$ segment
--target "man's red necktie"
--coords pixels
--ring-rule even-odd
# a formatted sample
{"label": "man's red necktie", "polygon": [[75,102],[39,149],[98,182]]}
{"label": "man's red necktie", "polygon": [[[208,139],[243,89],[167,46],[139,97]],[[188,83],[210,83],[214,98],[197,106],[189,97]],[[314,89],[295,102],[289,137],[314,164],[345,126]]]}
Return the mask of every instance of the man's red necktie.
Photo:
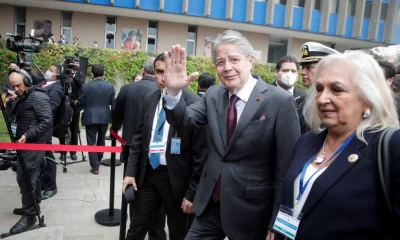
{"label": "man's red necktie", "polygon": [[48,82],[43,82],[41,86],[42,89],[47,83]]}
{"label": "man's red necktie", "polygon": [[[236,104],[239,99],[236,95],[232,95],[230,98],[230,105],[228,110],[227,123],[227,143],[229,144],[231,138],[233,134],[236,127],[237,121],[237,111]],[[213,200],[216,202],[220,201],[221,178],[222,177],[219,177],[213,191]]]}

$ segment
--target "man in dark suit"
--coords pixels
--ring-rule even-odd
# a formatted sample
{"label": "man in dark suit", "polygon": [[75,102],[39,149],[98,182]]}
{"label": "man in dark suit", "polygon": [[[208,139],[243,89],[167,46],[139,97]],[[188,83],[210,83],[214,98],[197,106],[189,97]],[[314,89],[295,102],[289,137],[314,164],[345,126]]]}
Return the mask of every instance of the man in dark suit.
{"label": "man in dark suit", "polygon": [[305,91],[296,86],[296,84],[298,79],[298,75],[299,63],[293,56],[287,55],[278,60],[276,65],[275,76],[276,80],[271,85],[277,86],[283,89],[291,94],[294,98],[298,107],[301,97],[306,95]]}
{"label": "man in dark suit", "polygon": [[60,35],[60,41],[59,39],[58,44],[69,44],[68,41],[65,40],[65,35],[61,34],[63,35]]}
{"label": "man in dark suit", "polygon": [[215,85],[216,84],[216,80],[214,75],[210,73],[206,72],[204,73],[202,73],[198,78],[198,87],[197,92],[198,96],[203,97],[203,96],[209,88]]}
{"label": "man in dark suit", "polygon": [[[82,125],[86,127],[87,145],[105,146],[105,136],[107,131],[108,125],[111,121],[111,113],[110,106],[113,106],[115,102],[115,90],[113,84],[104,80],[104,66],[96,64],[92,66],[92,72],[95,78],[93,81],[82,86],[82,95],[76,103],[79,105],[83,106],[84,112],[82,116]],[[90,172],[96,175],[99,175],[99,166],[103,156],[102,152],[97,153],[89,153],[89,159],[91,168]]]}
{"label": "man in dark suit", "polygon": [[279,210],[279,191],[282,187],[286,171],[290,164],[294,147],[300,135],[299,122],[293,97],[286,93],[282,89],[253,78],[250,72],[254,59],[252,46],[246,38],[236,31],[228,30],[217,36],[212,45],[213,58],[221,84],[211,87],[201,100],[187,107],[181,89],[188,85],[199,73],[193,73],[187,76],[186,69],[186,51],[178,45],[172,47],[172,55],[170,59],[166,54],[164,105],[168,122],[178,129],[196,125],[208,125],[210,137],[208,158],[199,184],[194,203],[196,217],[186,237],[189,240],[224,239],[227,235],[230,239],[263,240],[273,238],[273,233],[267,230],[272,229],[274,212]]}
{"label": "man in dark suit", "polygon": [[[116,99],[112,114],[112,128],[117,132],[123,124],[123,139],[130,143],[134,135],[141,117],[140,114],[142,110],[145,95],[158,89],[156,81],[154,77],[154,58],[148,58],[143,65],[142,74],[143,78],[139,81],[127,84],[122,87]],[[165,211],[163,207],[161,207],[158,217],[154,218],[154,222],[151,226],[148,233],[149,235],[149,240],[166,240],[166,235],[164,230],[165,226]],[[130,204],[130,215],[132,218],[133,212],[133,204]]]}
{"label": "man in dark suit", "polygon": [[[53,64],[46,72],[44,76],[45,81],[39,83],[39,87],[43,89],[49,97],[53,120],[61,102],[63,95],[63,88],[61,84],[59,79],[61,72],[61,64]],[[43,182],[43,188],[44,192],[41,197],[43,201],[54,196],[57,192],[56,176],[57,170],[57,165],[54,161],[55,159],[52,151],[46,151],[45,154],[46,162],[45,166],[42,170]],[[52,144],[53,126],[48,130],[46,144]]]}
{"label": "man in dark suit", "polygon": [[[206,135],[202,128],[195,128],[175,129],[169,125],[165,118],[165,112],[162,106],[162,96],[161,91],[164,87],[164,55],[160,54],[155,60],[155,75],[157,84],[160,89],[150,93],[145,97],[141,120],[131,144],[130,153],[127,165],[126,176],[123,183],[123,192],[130,183],[137,192],[136,203],[126,240],[140,240],[144,238],[154,217],[162,204],[165,208],[167,215],[170,239],[177,240],[183,240],[188,230],[187,221],[187,214],[193,213],[193,201],[202,170],[203,165],[208,153]],[[182,95],[188,105],[198,101],[199,97],[185,88]]]}

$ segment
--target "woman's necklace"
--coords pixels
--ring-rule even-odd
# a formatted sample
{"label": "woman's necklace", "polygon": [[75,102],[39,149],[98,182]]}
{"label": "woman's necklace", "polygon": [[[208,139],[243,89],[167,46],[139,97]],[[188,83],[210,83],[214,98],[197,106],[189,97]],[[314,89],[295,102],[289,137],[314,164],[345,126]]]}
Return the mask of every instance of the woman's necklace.
{"label": "woman's necklace", "polygon": [[314,160],[313,162],[316,164],[320,164],[321,163],[325,160],[326,154],[325,149],[325,145],[327,138],[327,136],[324,141],[323,146],[322,148],[323,152],[322,154],[317,156]]}

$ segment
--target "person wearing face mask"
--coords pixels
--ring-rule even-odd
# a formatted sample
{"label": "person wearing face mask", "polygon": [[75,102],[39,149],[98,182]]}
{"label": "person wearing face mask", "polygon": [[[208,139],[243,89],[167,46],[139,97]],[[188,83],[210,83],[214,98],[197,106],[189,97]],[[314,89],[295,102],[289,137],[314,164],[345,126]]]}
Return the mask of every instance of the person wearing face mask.
{"label": "person wearing face mask", "polygon": [[[9,74],[7,74],[4,79],[2,89],[4,94],[6,94],[5,103],[6,101],[6,108],[7,116],[10,122],[11,122],[12,116],[12,110],[15,105],[17,96],[11,85],[9,81]],[[17,68],[17,64],[14,62],[10,62],[9,65],[8,69],[11,70]]]}
{"label": "person wearing face mask", "polygon": [[94,41],[93,47],[96,48],[98,47],[98,42],[96,41]]}
{"label": "person wearing face mask", "polygon": [[276,80],[271,85],[277,86],[283,89],[291,94],[295,99],[297,106],[299,106],[301,97],[306,95],[305,91],[296,86],[295,85],[298,79],[298,72],[299,64],[297,60],[292,56],[288,55],[283,57],[278,61],[276,65],[275,76]]}
{"label": "person wearing face mask", "polygon": [[[45,80],[39,85],[42,90],[49,96],[53,120],[55,116],[57,111],[57,110],[60,105],[63,95],[63,88],[60,82],[59,78],[61,71],[61,64],[52,64],[49,69],[44,75]],[[52,197],[57,193],[56,176],[56,164],[54,161],[55,159],[52,151],[46,151],[45,154],[46,162],[46,166],[42,166],[43,186],[44,193],[42,195],[42,201]],[[46,143],[48,144],[52,144],[53,127],[48,130],[47,134]]]}

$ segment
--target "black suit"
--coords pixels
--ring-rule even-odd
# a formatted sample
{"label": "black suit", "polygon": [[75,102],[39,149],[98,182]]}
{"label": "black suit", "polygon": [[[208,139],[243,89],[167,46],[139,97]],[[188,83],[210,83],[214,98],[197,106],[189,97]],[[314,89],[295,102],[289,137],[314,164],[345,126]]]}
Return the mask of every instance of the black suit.
{"label": "black suit", "polygon": [[[294,86],[293,92],[293,96],[296,102],[296,104],[298,107],[301,102],[303,98],[306,94],[306,92],[298,87],[296,86]],[[278,87],[281,87],[279,86],[278,86],[277,81],[274,81],[274,82],[270,84]]]}
{"label": "black suit", "polygon": [[[46,162],[46,166],[42,169],[43,181],[43,189],[46,191],[53,191],[57,189],[56,180],[57,165],[54,161],[55,159],[52,151],[45,151]],[[55,82],[49,85],[41,87],[47,82],[43,82],[38,85],[44,90],[49,97],[52,113],[52,117],[54,117],[63,97],[63,89],[59,80]],[[52,127],[48,129],[47,133],[47,137],[46,144],[52,144],[53,124]]]}
{"label": "black suit", "polygon": [[[124,85],[120,90],[115,102],[112,113],[112,129],[119,130],[123,125],[123,133],[122,138],[129,143],[132,139],[135,132],[141,116],[140,117],[145,96],[150,92],[157,90],[158,87],[154,78],[150,76],[144,76],[140,81]],[[154,218],[154,222],[149,230],[149,240],[163,240],[167,238],[164,230],[165,224],[165,211],[162,207],[158,216]],[[130,204],[130,215],[132,218],[133,212],[134,204]]]}
{"label": "black suit", "polygon": [[[87,143],[90,145],[105,146],[105,136],[108,125],[111,121],[111,113],[110,106],[114,105],[115,101],[115,90],[113,84],[109,82],[107,82],[100,78],[96,78],[91,82],[83,85],[82,90],[82,95],[77,102],[84,107],[84,112],[82,116],[82,125],[86,127]],[[104,153],[89,153],[89,159],[92,170],[98,170],[103,154]]]}
{"label": "black suit", "polygon": [[122,138],[128,142],[132,141],[132,138],[135,133],[137,126],[139,122],[140,113],[142,108],[145,95],[149,93],[158,89],[157,85],[154,78],[149,76],[144,76],[140,81],[132,83],[127,84],[122,87],[116,99],[114,107],[112,113],[112,125],[114,129],[120,129],[123,124],[123,133]]}
{"label": "black suit", "polygon": [[[169,130],[167,146],[165,155],[167,164],[167,171],[152,168],[148,160],[154,116],[157,106],[159,103],[161,94],[158,89],[145,97],[141,120],[135,135],[132,140],[126,173],[126,176],[135,177],[138,188],[137,199],[137,206],[128,232],[127,239],[143,239],[151,221],[151,217],[155,215],[162,202],[165,207],[168,220],[170,239],[177,240],[184,239],[187,231],[187,216],[181,211],[181,205],[183,198],[193,202],[197,187],[201,174],[203,165],[208,153],[206,138],[206,133],[203,128],[198,128],[194,127],[190,128],[175,129],[171,126]],[[176,135],[181,138],[181,148],[180,155],[174,155],[170,154],[170,146],[171,138]],[[186,104],[189,105],[200,99],[195,94],[185,89],[182,96],[185,100]]]}

